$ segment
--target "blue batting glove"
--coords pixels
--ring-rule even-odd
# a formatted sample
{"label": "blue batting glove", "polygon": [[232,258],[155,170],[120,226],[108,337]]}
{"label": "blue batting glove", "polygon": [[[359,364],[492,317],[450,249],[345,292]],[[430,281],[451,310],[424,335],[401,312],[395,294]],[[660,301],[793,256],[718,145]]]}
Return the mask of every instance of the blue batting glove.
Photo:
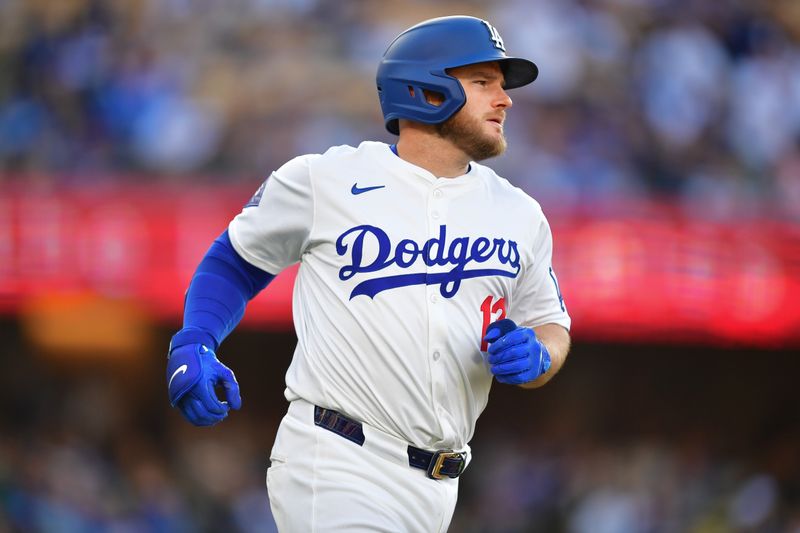
{"label": "blue batting glove", "polygon": [[526,327],[519,327],[508,318],[489,324],[484,340],[489,343],[488,354],[488,361],[490,365],[490,370],[498,382],[517,385],[531,382],[549,370],[551,363],[550,354],[542,342],[538,340],[533,329]]}
{"label": "blue batting glove", "polygon": [[[168,360],[167,369],[168,390],[170,402],[173,406],[177,407],[188,421],[197,426],[211,426],[225,419],[230,409],[241,409],[241,400],[239,387],[233,372],[218,360],[214,352],[204,345],[195,343],[181,346],[171,350]],[[220,401],[215,392],[216,385],[224,386],[227,401]]]}

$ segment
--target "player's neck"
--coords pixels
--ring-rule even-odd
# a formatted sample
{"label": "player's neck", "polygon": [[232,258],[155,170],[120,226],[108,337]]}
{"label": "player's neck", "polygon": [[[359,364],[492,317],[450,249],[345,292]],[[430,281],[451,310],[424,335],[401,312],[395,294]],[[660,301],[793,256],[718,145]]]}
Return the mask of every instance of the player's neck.
{"label": "player's neck", "polygon": [[422,128],[404,128],[397,143],[397,153],[400,158],[428,171],[435,176],[443,178],[451,178],[466,174],[469,168],[470,158],[450,142],[433,133]]}

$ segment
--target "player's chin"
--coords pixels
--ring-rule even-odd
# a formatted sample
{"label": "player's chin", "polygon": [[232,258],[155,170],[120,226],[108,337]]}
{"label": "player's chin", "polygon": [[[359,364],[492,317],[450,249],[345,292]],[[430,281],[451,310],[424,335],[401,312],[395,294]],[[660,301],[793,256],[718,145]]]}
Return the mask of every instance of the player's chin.
{"label": "player's chin", "polygon": [[505,151],[506,143],[495,143],[483,142],[472,147],[472,150],[468,151],[473,161],[481,161],[501,155]]}
{"label": "player's chin", "polygon": [[505,147],[506,141],[503,125],[499,123],[491,121],[487,121],[484,128],[484,136],[491,142]]}
{"label": "player's chin", "polygon": [[490,132],[484,136],[484,142],[483,142],[486,158],[498,156],[504,153],[507,147],[507,142],[502,130],[501,128],[499,131]]}

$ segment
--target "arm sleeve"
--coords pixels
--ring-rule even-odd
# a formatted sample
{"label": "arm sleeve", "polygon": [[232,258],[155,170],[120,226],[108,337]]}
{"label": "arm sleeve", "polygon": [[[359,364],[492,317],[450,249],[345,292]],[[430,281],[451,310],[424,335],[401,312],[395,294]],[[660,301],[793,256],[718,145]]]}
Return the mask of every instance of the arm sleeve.
{"label": "arm sleeve", "polygon": [[170,351],[186,344],[201,343],[215,351],[221,342],[235,327],[243,316],[247,303],[273,279],[273,275],[250,264],[237,254],[232,245],[227,230],[214,241],[197,268],[185,296],[183,328],[173,337],[170,346]]}
{"label": "arm sleeve", "polygon": [[310,172],[310,164],[319,155],[313,154],[298,157],[288,162],[272,174],[265,182],[253,198],[231,222],[229,226],[230,237],[235,250],[247,261],[258,268],[276,274],[291,265],[299,261],[309,242],[314,222],[314,203]]}
{"label": "arm sleeve", "polygon": [[552,264],[553,239],[550,226],[542,213],[534,239],[532,265],[526,268],[519,282],[518,291],[511,311],[518,322],[531,326],[537,326],[550,323],[559,324],[569,330],[571,322]]}

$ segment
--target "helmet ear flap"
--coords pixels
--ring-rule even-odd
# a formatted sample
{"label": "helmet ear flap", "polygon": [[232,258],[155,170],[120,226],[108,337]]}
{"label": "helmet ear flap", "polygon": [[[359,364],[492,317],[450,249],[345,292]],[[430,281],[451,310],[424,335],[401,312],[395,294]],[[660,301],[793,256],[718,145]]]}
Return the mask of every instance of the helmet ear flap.
{"label": "helmet ear flap", "polygon": [[[440,108],[446,103],[446,96],[441,92],[437,90],[421,88],[416,88],[412,85],[406,86],[413,106],[415,104],[417,108],[429,108],[432,110]],[[399,136],[399,119],[386,120],[386,127],[389,132]],[[381,91],[380,86],[377,90]]]}
{"label": "helmet ear flap", "polygon": [[[395,78],[388,78],[378,85],[379,96],[384,114],[386,128],[391,133],[399,135],[399,119],[403,118],[426,124],[437,124],[443,122],[458,111],[466,103],[466,96],[458,80],[448,75],[429,74],[424,80],[415,80],[408,76],[399,76]],[[432,102],[426,97],[426,93],[437,96],[437,101]]]}

